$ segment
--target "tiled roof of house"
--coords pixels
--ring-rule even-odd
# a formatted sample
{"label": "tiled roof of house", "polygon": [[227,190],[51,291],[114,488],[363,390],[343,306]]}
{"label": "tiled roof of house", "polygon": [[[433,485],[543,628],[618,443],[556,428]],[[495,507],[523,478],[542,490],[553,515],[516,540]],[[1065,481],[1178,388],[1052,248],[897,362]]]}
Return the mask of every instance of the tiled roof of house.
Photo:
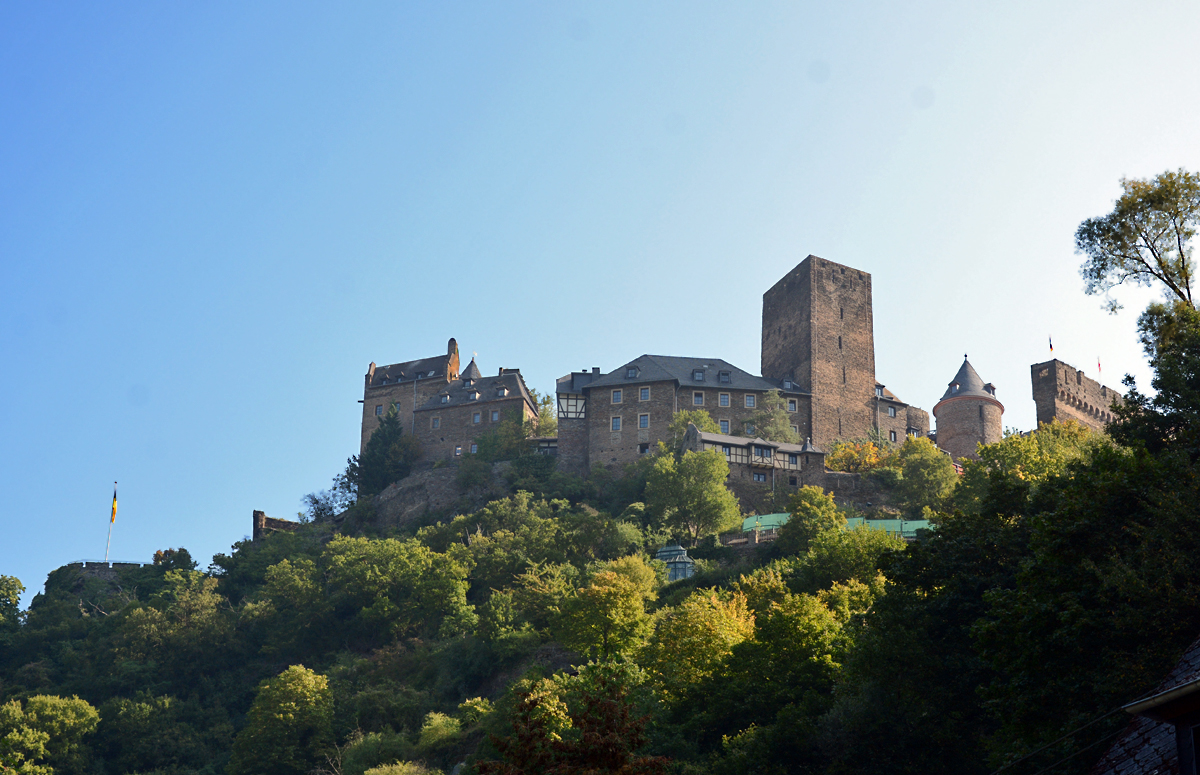
{"label": "tiled roof of house", "polygon": [[[537,408],[518,369],[504,369],[500,376],[479,378],[469,387],[462,378],[449,383],[433,397],[416,409],[416,411],[430,411],[467,405],[481,405],[496,401],[507,400],[520,396],[535,412]],[[497,393],[502,387],[505,391],[504,396]]]}
{"label": "tiled roof of house", "polygon": [[446,377],[445,372],[449,355],[439,355],[375,368],[370,377],[369,387],[375,387],[403,382],[410,382],[417,379],[439,376]]}
{"label": "tiled roof of house", "polygon": [[[1178,775],[1179,769],[1173,724],[1153,720],[1142,715],[1132,720],[1122,733],[1090,771],[1088,775]],[[1197,639],[1188,649],[1175,667],[1155,690],[1155,694],[1164,692],[1200,677],[1200,639]]]}
{"label": "tiled roof of house", "polygon": [[[682,385],[759,391],[782,390],[787,393],[806,394],[795,386],[784,390],[782,383],[751,374],[721,359],[650,355],[644,354],[609,373],[592,380],[584,389],[661,381],[674,381]],[[704,374],[703,380],[695,380],[693,374],[698,371]],[[728,374],[728,382],[720,382],[722,373]],[[630,368],[637,370],[634,376],[628,376]]]}

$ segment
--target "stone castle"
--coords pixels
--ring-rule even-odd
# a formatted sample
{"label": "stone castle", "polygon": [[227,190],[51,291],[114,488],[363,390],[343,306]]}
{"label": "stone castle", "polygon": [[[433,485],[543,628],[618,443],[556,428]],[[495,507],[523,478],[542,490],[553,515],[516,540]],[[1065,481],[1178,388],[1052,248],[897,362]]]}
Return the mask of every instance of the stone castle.
{"label": "stone castle", "polygon": [[[771,488],[818,484],[837,489],[823,465],[824,449],[833,441],[872,437],[898,443],[908,436],[929,437],[956,460],[975,457],[977,445],[1001,439],[1003,407],[992,384],[983,381],[966,358],[933,410],[937,431],[931,434],[929,413],[898,398],[876,375],[871,274],[810,255],[763,294],[760,374],[752,374],[720,358],[643,354],[606,373],[597,368],[570,373],[556,381],[558,437],[537,440],[540,453],[557,455],[560,470],[583,474],[596,466],[620,468],[653,450],[659,441],[671,441],[668,426],[678,411],[703,409],[719,424],[719,434],[688,430],[687,448],[721,448],[731,463],[731,478]],[[461,373],[457,341],[450,338],[446,354],[380,367],[371,362],[365,378],[360,446],[364,446],[383,417],[394,408],[429,459],[453,460],[477,451],[479,438],[507,418],[536,419],[538,408],[518,369],[500,368],[494,377],[485,377],[473,359]],[[1033,390],[1040,422],[1071,418],[1098,430],[1112,418],[1111,405],[1122,397],[1059,360],[1032,366]],[[754,422],[769,391],[779,391],[800,444],[780,444],[756,437]]]}

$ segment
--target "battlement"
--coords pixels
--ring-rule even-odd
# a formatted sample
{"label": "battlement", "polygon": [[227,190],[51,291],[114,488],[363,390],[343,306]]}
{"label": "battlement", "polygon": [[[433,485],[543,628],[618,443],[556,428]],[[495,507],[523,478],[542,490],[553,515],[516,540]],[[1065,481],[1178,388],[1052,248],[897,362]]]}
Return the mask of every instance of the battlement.
{"label": "battlement", "polygon": [[1075,420],[1094,430],[1103,431],[1105,425],[1115,419],[1111,409],[1114,404],[1123,404],[1124,400],[1121,393],[1086,376],[1084,372],[1064,362],[1055,359],[1031,366],[1032,391],[1037,411],[1037,421],[1039,425],[1054,420]]}

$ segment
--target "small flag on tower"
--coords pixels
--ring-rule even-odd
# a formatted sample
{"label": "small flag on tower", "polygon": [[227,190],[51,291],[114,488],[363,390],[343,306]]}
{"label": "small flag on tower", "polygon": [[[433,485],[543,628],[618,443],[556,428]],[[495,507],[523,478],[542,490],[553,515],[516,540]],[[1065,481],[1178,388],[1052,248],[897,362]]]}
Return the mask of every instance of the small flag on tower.
{"label": "small flag on tower", "polygon": [[110,525],[115,523],[115,519],[117,512],[117,494],[116,483],[114,483],[114,493],[112,503]]}
{"label": "small flag on tower", "polygon": [[1099,356],[1098,357],[1097,363],[1098,373],[1102,372],[1101,364]]}
{"label": "small flag on tower", "polygon": [[1054,348],[1053,349],[1052,337],[1048,337],[1049,341],[1049,348],[1051,353],[1052,353]]}

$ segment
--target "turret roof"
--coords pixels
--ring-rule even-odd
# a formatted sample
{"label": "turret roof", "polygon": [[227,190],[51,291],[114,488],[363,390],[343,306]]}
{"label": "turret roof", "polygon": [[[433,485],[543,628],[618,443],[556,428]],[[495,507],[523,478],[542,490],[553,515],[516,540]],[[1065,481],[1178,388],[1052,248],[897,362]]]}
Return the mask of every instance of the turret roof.
{"label": "turret roof", "polygon": [[460,376],[460,379],[465,380],[480,380],[482,377],[481,373],[473,357],[468,366],[463,371]]}
{"label": "turret roof", "polygon": [[986,398],[995,400],[994,393],[988,390],[990,384],[986,385],[965,357],[962,365],[940,400],[944,401],[951,398],[966,396],[972,396]]}

